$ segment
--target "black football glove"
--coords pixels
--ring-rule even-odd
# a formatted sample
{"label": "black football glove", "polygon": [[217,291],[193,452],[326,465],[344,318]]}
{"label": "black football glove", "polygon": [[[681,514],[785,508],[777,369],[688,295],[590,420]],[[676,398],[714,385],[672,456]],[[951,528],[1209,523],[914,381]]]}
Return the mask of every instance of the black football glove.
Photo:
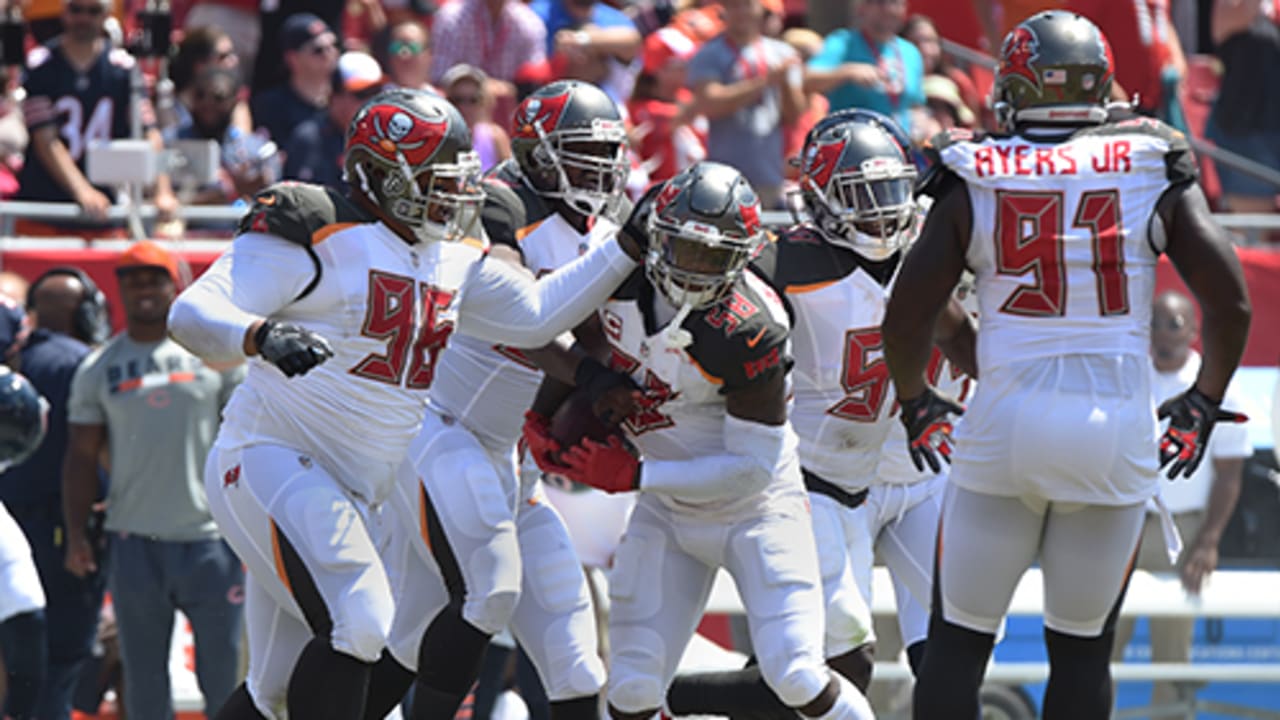
{"label": "black football glove", "polygon": [[650,187],[634,205],[629,216],[621,228],[621,232],[626,235],[638,245],[642,253],[646,251],[649,245],[648,223],[654,201],[658,194],[667,183],[659,182]]}
{"label": "black football glove", "polygon": [[924,392],[912,399],[899,399],[901,407],[900,419],[906,429],[909,450],[912,462],[919,471],[923,472],[926,464],[936,474],[943,468],[936,457],[940,454],[945,462],[950,463],[952,422],[948,416],[964,414],[964,407],[949,398],[938,394],[931,386],[926,386]]}
{"label": "black football glove", "polygon": [[1170,423],[1160,442],[1160,468],[1169,467],[1165,477],[1173,481],[1180,473],[1183,477],[1191,477],[1203,458],[1214,424],[1218,422],[1244,422],[1248,419],[1243,413],[1220,410],[1220,401],[1215,401],[1197,389],[1193,387],[1183,393],[1167,400],[1158,407],[1158,419],[1170,418]]}
{"label": "black football glove", "polygon": [[619,422],[633,412],[636,408],[616,410],[616,406],[621,402],[624,405],[635,405],[617,397],[605,398],[617,388],[623,388],[628,397],[641,391],[640,387],[629,375],[612,370],[592,357],[584,357],[577,366],[574,377],[575,385],[585,391],[592,401],[593,409],[599,417],[607,423]]}
{"label": "black football glove", "polygon": [[334,351],[326,339],[311,331],[292,324],[268,322],[263,323],[254,335],[254,340],[260,355],[266,360],[274,364],[288,377],[304,374],[314,367],[333,357]]}

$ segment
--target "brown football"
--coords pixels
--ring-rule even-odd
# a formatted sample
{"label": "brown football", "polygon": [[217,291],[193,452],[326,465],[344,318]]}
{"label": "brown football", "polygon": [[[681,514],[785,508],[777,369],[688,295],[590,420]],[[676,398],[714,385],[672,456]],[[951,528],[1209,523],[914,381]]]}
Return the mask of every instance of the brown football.
{"label": "brown football", "polygon": [[564,448],[578,444],[583,437],[589,437],[598,442],[605,442],[608,437],[619,432],[617,424],[607,423],[595,414],[592,408],[592,402],[588,394],[582,390],[575,390],[565,399],[550,419],[549,434]]}

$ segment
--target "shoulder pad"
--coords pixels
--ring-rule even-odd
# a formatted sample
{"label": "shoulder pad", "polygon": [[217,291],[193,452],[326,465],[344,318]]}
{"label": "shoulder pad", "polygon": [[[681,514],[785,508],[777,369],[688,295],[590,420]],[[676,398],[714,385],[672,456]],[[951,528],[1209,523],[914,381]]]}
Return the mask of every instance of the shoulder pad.
{"label": "shoulder pad", "polygon": [[373,218],[355,205],[340,193],[327,187],[295,182],[281,182],[268,187],[258,192],[247,214],[242,217],[237,227],[237,233],[258,232],[274,235],[308,248],[317,240],[316,233],[329,226],[372,222]]}
{"label": "shoulder pad", "polygon": [[759,266],[760,275],[774,287],[785,293],[805,287],[834,281],[846,276],[857,267],[856,252],[827,243],[819,229],[807,223],[790,226],[779,232],[775,243],[776,255],[771,274],[764,265]]}
{"label": "shoulder pad", "polygon": [[723,301],[708,309],[694,313],[682,326],[693,334],[693,343],[686,351],[706,374],[721,382],[721,393],[768,380],[777,373],[789,371],[792,363],[787,346],[789,329],[786,323],[775,319],[766,304],[781,302],[776,298],[767,298],[743,278]]}
{"label": "shoulder pad", "polygon": [[986,137],[986,133],[960,128],[953,128],[939,133],[924,142],[921,148],[928,168],[920,177],[915,188],[915,194],[936,198],[941,197],[954,182],[960,182],[961,178],[946,164],[943,158],[943,151],[953,145],[965,142],[979,142]]}
{"label": "shoulder pad", "polygon": [[1085,128],[1077,132],[1075,137],[1092,136],[1145,135],[1168,143],[1165,153],[1166,178],[1173,184],[1198,179],[1198,171],[1189,141],[1184,133],[1156,119],[1131,113],[1122,115],[1113,115],[1111,120],[1101,125]]}
{"label": "shoulder pad", "polygon": [[486,195],[481,214],[482,224],[490,242],[518,247],[518,234],[528,223],[526,217],[526,206],[511,186],[487,178],[482,182]]}

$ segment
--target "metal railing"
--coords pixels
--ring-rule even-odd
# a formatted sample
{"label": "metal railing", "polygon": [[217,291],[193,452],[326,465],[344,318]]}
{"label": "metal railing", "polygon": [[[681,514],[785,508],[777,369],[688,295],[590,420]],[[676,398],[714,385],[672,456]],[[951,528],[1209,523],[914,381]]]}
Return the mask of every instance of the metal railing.
{"label": "metal railing", "polygon": [[[50,221],[83,219],[83,213],[77,204],[24,201],[2,201],[0,205],[0,237],[11,238],[15,236],[14,223],[18,218]],[[1221,226],[1230,230],[1245,231],[1267,231],[1280,230],[1280,213],[1220,213],[1213,216]],[[178,209],[178,218],[189,222],[234,223],[244,215],[246,208],[222,205],[184,205]],[[762,222],[768,227],[782,227],[793,222],[791,215],[784,211],[767,211],[762,214]],[[128,217],[128,210],[123,206],[111,206],[106,219],[123,223]],[[156,216],[155,206],[145,203],[139,208],[142,219],[152,222]]]}

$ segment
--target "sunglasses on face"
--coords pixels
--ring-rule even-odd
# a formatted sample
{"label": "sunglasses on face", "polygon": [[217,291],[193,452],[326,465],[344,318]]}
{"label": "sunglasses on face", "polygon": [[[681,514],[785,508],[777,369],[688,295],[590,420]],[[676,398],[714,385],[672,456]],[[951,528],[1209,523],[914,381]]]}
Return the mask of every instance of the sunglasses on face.
{"label": "sunglasses on face", "polygon": [[68,4],[66,7],[67,12],[72,15],[85,15],[94,17],[102,15],[105,11],[104,7],[100,5],[92,5],[88,6],[84,5]]}
{"label": "sunglasses on face", "polygon": [[414,56],[422,53],[426,49],[424,44],[420,42],[412,41],[393,40],[389,45],[389,53],[393,56],[405,57]]}
{"label": "sunglasses on face", "polygon": [[304,46],[304,50],[310,54],[316,56],[322,56],[336,52],[337,48],[335,44],[331,43],[324,43],[322,44],[311,44]]}
{"label": "sunglasses on face", "polygon": [[481,98],[476,95],[450,95],[447,99],[456,106],[466,106],[478,104],[481,102]]}

